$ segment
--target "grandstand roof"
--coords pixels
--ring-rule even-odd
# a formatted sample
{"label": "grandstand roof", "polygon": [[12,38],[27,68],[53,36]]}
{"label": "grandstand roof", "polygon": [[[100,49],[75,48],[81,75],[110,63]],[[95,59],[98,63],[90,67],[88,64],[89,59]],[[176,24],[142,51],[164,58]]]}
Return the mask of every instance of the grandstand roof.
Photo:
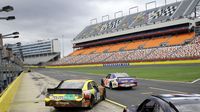
{"label": "grandstand roof", "polygon": [[[189,17],[194,10],[194,9],[199,2],[200,0],[184,0],[182,1],[176,2],[174,3],[159,7],[144,11],[129,15],[110,20],[100,23],[91,25],[84,28],[82,32],[81,32],[76,36],[72,42],[75,44],[98,39],[110,37],[111,37],[115,35],[109,36],[107,35],[110,34],[116,34],[115,36],[122,35],[118,32],[130,31],[128,32],[131,33],[135,31],[130,29],[136,29],[136,28],[154,24],[162,22],[166,22],[170,20],[175,20],[184,18]],[[189,22],[186,20],[185,18],[185,22]]]}

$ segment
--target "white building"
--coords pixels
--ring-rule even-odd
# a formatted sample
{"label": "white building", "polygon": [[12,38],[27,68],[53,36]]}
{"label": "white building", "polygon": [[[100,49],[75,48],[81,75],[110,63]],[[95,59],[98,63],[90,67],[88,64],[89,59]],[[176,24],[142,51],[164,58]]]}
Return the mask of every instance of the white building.
{"label": "white building", "polygon": [[43,63],[46,63],[52,61],[58,60],[60,57],[60,47],[59,40],[58,39],[54,39],[50,40],[40,40],[35,42],[29,43],[22,43],[20,47],[16,45],[12,46],[13,53],[20,54],[20,48],[23,54],[24,60],[24,64],[35,65],[39,65]]}

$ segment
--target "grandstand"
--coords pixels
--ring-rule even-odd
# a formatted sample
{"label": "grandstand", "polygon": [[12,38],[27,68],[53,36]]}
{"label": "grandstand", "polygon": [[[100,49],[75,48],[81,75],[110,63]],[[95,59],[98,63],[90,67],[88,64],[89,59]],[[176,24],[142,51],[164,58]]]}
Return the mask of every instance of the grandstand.
{"label": "grandstand", "polygon": [[117,18],[99,23],[93,24],[88,26],[73,39],[72,43],[75,50],[67,56],[57,61],[49,64],[52,65],[62,65],[85,64],[92,64],[101,63],[105,64],[112,63],[118,63],[152,61],[177,60],[200,59],[200,31],[199,6],[199,0],[184,0],[181,1],[158,7],[140,12]]}

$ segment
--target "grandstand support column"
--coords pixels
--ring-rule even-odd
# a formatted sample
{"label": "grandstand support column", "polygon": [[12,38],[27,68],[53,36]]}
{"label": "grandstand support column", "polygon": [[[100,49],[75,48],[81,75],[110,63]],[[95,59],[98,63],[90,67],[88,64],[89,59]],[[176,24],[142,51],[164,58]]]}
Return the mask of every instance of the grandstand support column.
{"label": "grandstand support column", "polygon": [[195,35],[196,37],[200,35],[200,26],[196,26],[194,30],[195,30]]}
{"label": "grandstand support column", "polygon": [[93,23],[94,20],[96,22],[93,24],[97,24],[97,18],[93,18],[95,19],[91,19],[90,22],[91,26]]}
{"label": "grandstand support column", "polygon": [[64,56],[64,35],[61,36],[62,40],[62,44],[61,42],[62,46],[62,59]]}
{"label": "grandstand support column", "polygon": [[123,15],[123,11],[119,11],[114,13],[114,18],[117,18],[116,15],[117,17],[117,14],[121,13],[121,18]]}
{"label": "grandstand support column", "polygon": [[21,45],[21,42],[19,42],[18,41],[17,46],[19,49],[19,51],[22,61],[24,61],[23,53]]}
{"label": "grandstand support column", "polygon": [[[107,22],[109,19],[109,15],[106,15],[102,16],[102,22],[104,21],[104,17],[105,19],[107,16]],[[105,20],[105,21],[106,21],[106,20]]]}

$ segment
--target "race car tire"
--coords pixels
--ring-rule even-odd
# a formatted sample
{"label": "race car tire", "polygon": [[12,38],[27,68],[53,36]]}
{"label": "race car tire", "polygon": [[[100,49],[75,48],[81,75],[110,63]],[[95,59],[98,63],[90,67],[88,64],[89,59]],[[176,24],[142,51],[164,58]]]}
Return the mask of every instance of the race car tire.
{"label": "race car tire", "polygon": [[61,110],[63,108],[59,107],[53,107],[57,110]]}
{"label": "race car tire", "polygon": [[95,103],[95,100],[93,95],[90,100],[89,110],[90,109],[92,109]]}
{"label": "race car tire", "polygon": [[105,87],[103,79],[101,79],[101,86]]}
{"label": "race car tire", "polygon": [[110,81],[109,88],[109,89],[113,89],[112,84]]}
{"label": "race car tire", "polygon": [[134,87],[129,87],[127,88],[131,90],[133,88]]}
{"label": "race car tire", "polygon": [[101,99],[101,100],[105,100],[106,98],[106,90],[105,88]]}

